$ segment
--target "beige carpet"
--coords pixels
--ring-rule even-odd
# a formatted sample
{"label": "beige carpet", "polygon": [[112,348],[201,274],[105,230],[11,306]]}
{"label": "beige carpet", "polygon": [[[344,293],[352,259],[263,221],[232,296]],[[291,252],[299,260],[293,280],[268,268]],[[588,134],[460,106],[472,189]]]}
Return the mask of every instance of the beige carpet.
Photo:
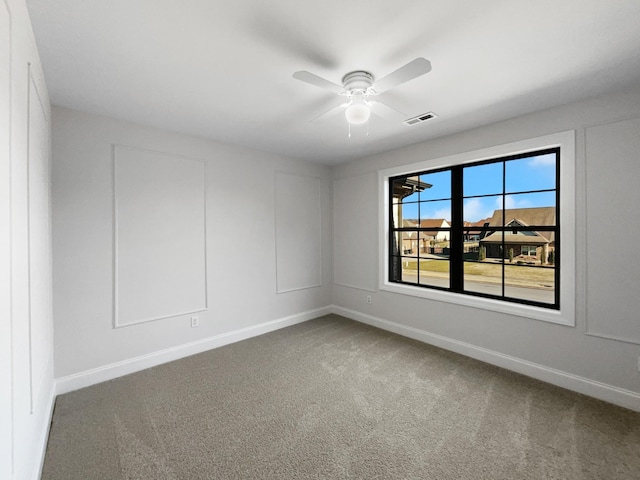
{"label": "beige carpet", "polygon": [[486,364],[332,315],[67,394],[57,399],[43,474],[44,480],[147,479],[445,479],[640,479],[640,414],[560,389]]}

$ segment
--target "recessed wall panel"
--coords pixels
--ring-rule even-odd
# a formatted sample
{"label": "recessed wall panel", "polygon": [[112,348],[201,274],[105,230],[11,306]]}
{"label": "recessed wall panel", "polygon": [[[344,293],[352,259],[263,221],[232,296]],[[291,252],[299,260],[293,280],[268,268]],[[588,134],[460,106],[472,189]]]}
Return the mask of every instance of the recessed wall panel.
{"label": "recessed wall panel", "polygon": [[334,183],[334,282],[339,285],[371,291],[375,291],[377,283],[377,262],[371,260],[377,258],[378,253],[377,212],[377,176],[374,172],[361,175],[337,179]]}
{"label": "recessed wall panel", "polygon": [[275,176],[275,216],[277,291],[279,293],[320,286],[322,282],[321,221],[320,181],[318,178],[278,172]]}
{"label": "recessed wall panel", "polygon": [[31,408],[33,413],[36,401],[39,397],[45,372],[51,355],[52,341],[51,266],[49,151],[49,126],[40,94],[30,73],[29,77],[28,94],[28,243],[29,283],[29,337],[31,389]]}
{"label": "recessed wall panel", "polygon": [[5,0],[0,2],[0,229],[4,232],[0,236],[0,424],[4,426],[0,431],[0,478],[10,478],[12,474],[12,437],[13,433],[12,404],[13,387],[12,380],[12,362],[11,364],[13,334],[11,320],[11,196],[10,138],[11,126],[11,102],[10,98],[11,88],[11,16]]}
{"label": "recessed wall panel", "polygon": [[206,283],[205,164],[202,160],[122,146],[114,146],[114,314],[117,327],[201,311],[207,309]]}
{"label": "recessed wall panel", "polygon": [[[617,339],[640,344],[640,323],[637,316],[640,311],[640,297],[637,292],[640,281],[640,271],[637,267],[635,242],[640,236],[640,224],[637,211],[638,183],[640,176],[640,119],[636,118],[604,125],[591,127],[586,130],[586,171],[587,225],[588,229],[586,265],[587,273],[587,333],[594,335]],[[611,310],[611,304],[617,305],[614,316]]]}

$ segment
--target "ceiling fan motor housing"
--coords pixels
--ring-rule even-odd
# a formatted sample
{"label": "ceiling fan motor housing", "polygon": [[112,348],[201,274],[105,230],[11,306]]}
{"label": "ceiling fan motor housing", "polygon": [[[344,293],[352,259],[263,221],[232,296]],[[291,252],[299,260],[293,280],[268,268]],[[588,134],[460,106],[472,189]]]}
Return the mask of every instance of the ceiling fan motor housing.
{"label": "ceiling fan motor housing", "polygon": [[347,94],[351,94],[359,92],[366,92],[372,86],[374,79],[373,75],[371,73],[364,71],[354,71],[346,74],[342,79],[343,85]]}

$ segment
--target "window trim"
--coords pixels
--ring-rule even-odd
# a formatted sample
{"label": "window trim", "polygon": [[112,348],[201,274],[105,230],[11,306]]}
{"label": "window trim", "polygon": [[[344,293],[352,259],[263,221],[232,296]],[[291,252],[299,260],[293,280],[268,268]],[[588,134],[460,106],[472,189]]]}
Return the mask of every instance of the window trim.
{"label": "window trim", "polygon": [[[576,262],[575,219],[575,130],[558,133],[453,155],[385,169],[378,172],[379,219],[379,289],[390,292],[472,307],[570,326],[575,326],[575,266]],[[560,206],[559,219],[562,226],[562,240],[563,250],[560,260],[560,309],[558,310],[453,292],[419,287],[389,281],[389,253],[388,242],[390,229],[388,211],[390,202],[389,193],[389,178],[419,171],[445,168],[531,152],[560,146]]]}

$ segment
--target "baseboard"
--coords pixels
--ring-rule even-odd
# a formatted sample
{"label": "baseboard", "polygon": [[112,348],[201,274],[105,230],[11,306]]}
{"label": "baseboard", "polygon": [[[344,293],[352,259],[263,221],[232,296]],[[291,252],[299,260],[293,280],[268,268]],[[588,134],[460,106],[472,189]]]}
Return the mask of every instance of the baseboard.
{"label": "baseboard", "polygon": [[181,345],[107,365],[93,369],[63,377],[56,380],[56,394],[63,394],[149,368],[243,340],[303,322],[332,312],[332,306],[311,310],[290,316],[270,321]]}
{"label": "baseboard", "polygon": [[627,390],[531,362],[511,356],[415,328],[334,305],[331,312],[347,318],[448,350],[497,366],[576,392],[636,411],[640,411],[640,394]]}
{"label": "baseboard", "polygon": [[53,414],[54,413],[57,387],[54,380],[47,396],[47,403],[45,408],[44,421],[38,444],[39,446],[38,454],[34,478],[34,480],[40,479],[44,465],[45,457]]}

